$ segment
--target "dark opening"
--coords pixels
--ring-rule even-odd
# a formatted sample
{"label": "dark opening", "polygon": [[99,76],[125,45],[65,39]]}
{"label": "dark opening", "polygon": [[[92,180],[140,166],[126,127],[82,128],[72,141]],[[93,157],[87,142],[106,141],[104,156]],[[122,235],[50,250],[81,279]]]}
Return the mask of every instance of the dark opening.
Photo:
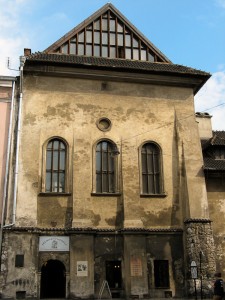
{"label": "dark opening", "polygon": [[66,287],[66,283],[65,268],[62,262],[61,262],[57,260],[49,260],[42,266],[41,271],[41,285],[40,298],[65,298]]}
{"label": "dark opening", "polygon": [[154,271],[155,287],[158,288],[168,288],[169,286],[169,267],[168,260],[155,260],[154,263]]}
{"label": "dark opening", "polygon": [[16,255],[15,260],[15,267],[24,267],[24,255]]}
{"label": "dark opening", "polygon": [[26,297],[26,291],[17,291],[16,294],[16,299],[25,299]]}
{"label": "dark opening", "polygon": [[106,281],[107,281],[112,294],[112,298],[119,298],[120,296],[119,290],[118,292],[117,289],[121,289],[122,285],[122,281],[121,266],[121,261],[106,261]]}

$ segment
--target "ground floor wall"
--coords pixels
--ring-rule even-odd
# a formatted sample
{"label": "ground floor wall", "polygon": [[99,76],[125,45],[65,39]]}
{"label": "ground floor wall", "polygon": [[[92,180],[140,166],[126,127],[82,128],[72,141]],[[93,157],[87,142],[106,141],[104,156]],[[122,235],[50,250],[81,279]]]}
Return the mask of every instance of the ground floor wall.
{"label": "ground floor wall", "polygon": [[48,232],[11,231],[7,230],[4,234],[1,263],[1,290],[2,298],[71,298],[78,299],[107,297],[111,294],[113,298],[147,298],[180,297],[188,295],[185,275],[188,273],[185,263],[184,238],[182,231],[174,232],[122,232],[72,232],[68,233],[56,231]]}

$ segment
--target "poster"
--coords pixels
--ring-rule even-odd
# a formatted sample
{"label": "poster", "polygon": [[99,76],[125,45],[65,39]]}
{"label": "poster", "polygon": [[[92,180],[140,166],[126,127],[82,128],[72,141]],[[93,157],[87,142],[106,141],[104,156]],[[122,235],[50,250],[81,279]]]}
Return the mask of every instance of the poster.
{"label": "poster", "polygon": [[142,276],[142,262],[141,258],[136,256],[132,256],[131,259],[131,276],[133,277],[137,277]]}
{"label": "poster", "polygon": [[88,262],[86,261],[77,261],[77,276],[88,276]]}

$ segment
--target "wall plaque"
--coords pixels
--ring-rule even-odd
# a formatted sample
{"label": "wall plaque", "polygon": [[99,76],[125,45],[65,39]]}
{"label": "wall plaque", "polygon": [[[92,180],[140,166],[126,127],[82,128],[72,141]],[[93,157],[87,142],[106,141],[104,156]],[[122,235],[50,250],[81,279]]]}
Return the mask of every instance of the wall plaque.
{"label": "wall plaque", "polygon": [[77,276],[88,276],[88,262],[86,261],[77,261]]}
{"label": "wall plaque", "polygon": [[69,237],[67,236],[40,236],[39,239],[39,251],[69,251]]}
{"label": "wall plaque", "polygon": [[131,259],[130,263],[131,269],[131,276],[133,277],[137,277],[142,276],[142,261],[140,257],[132,256]]}

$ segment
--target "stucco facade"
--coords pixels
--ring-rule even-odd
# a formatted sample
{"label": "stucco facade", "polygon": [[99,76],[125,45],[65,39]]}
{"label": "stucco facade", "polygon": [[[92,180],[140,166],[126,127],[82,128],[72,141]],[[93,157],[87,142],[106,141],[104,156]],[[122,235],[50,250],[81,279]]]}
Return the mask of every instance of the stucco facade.
{"label": "stucco facade", "polygon": [[[3,298],[65,298],[96,298],[111,293],[113,297],[140,298],[180,297],[194,295],[194,282],[191,278],[190,265],[193,260],[199,265],[199,253],[204,253],[204,258],[201,262],[201,280],[205,295],[210,295],[209,281],[215,269],[214,246],[204,173],[202,168],[203,160],[197,122],[194,111],[194,95],[209,77],[208,73],[172,64],[150,44],[155,53],[156,62],[127,61],[125,65],[119,65],[127,59],[95,58],[87,61],[85,57],[70,56],[66,54],[49,53],[28,55],[21,69],[21,81],[20,92],[17,96],[19,126],[14,138],[19,136],[18,153],[18,174],[15,185],[13,169],[11,174],[8,195],[6,224],[10,224],[15,210],[15,223],[5,228],[2,249],[1,285]],[[113,146],[107,158],[113,170],[112,192],[98,191],[98,148],[103,142]],[[159,186],[157,191],[145,192],[144,169],[145,145],[154,147],[160,160],[155,175]],[[48,174],[55,171],[48,169],[48,153],[55,153],[51,141],[61,142],[59,151],[65,162],[57,174],[63,174],[63,185],[56,184],[57,191],[48,188]],[[109,3],[100,13],[104,14],[110,9],[117,18],[122,17]],[[15,164],[16,150],[12,149],[11,166]],[[58,274],[59,283],[53,273]]]}

